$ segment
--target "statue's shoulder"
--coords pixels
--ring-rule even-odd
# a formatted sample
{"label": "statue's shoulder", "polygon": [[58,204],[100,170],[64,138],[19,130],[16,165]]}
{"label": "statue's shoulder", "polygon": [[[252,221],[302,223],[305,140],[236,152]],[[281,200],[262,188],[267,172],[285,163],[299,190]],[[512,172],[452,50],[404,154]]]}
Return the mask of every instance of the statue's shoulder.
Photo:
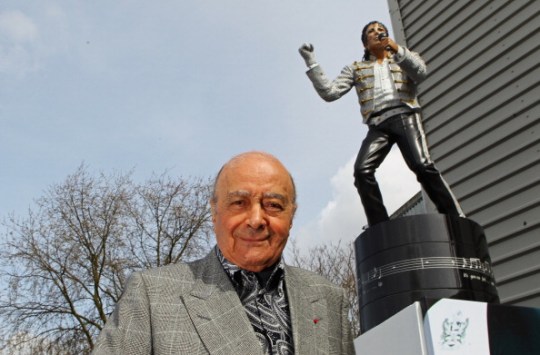
{"label": "statue's shoulder", "polygon": [[360,77],[363,78],[367,76],[370,76],[373,72],[373,62],[371,61],[356,61],[351,64],[351,67],[353,71],[356,78]]}
{"label": "statue's shoulder", "polygon": [[364,60],[360,61],[354,61],[351,65],[352,68],[356,70],[369,69],[373,68],[373,62],[371,61],[367,61]]}

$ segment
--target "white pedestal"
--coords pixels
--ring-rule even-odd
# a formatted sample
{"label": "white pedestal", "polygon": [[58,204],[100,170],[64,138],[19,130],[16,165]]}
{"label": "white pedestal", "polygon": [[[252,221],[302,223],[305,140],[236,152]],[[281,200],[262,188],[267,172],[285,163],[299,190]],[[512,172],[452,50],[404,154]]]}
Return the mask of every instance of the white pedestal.
{"label": "white pedestal", "polygon": [[428,355],[424,334],[422,314],[420,304],[415,302],[377,326],[371,329],[357,338],[354,342],[356,354],[367,355],[380,355],[389,354],[412,355]]}
{"label": "white pedestal", "polygon": [[503,354],[536,355],[540,354],[540,309],[452,299],[441,299],[431,306],[423,318],[419,301],[407,307],[377,326],[372,328],[356,339],[354,343],[357,354],[366,355],[446,355],[453,354],[468,355]]}

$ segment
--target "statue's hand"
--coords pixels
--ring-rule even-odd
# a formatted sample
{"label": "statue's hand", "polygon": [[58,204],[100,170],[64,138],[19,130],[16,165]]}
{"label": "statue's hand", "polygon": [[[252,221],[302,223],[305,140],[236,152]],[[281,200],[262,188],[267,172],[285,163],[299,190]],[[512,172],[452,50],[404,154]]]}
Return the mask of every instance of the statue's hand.
{"label": "statue's hand", "polygon": [[312,44],[308,43],[304,43],[299,49],[300,54],[303,58],[306,63],[307,66],[310,67],[316,63],[314,52],[314,47]]}

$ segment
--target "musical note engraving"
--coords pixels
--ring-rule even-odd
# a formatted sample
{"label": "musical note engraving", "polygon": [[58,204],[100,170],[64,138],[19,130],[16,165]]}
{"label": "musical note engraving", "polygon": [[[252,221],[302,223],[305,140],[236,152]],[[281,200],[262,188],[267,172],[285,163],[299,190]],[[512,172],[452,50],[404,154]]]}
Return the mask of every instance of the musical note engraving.
{"label": "musical note engraving", "polygon": [[428,257],[424,258],[406,259],[374,268],[360,275],[361,285],[365,285],[375,280],[379,280],[384,277],[398,273],[426,269],[432,269],[443,268],[467,270],[483,275],[482,280],[493,280],[493,274],[491,266],[487,260],[483,262],[478,258],[446,257]]}

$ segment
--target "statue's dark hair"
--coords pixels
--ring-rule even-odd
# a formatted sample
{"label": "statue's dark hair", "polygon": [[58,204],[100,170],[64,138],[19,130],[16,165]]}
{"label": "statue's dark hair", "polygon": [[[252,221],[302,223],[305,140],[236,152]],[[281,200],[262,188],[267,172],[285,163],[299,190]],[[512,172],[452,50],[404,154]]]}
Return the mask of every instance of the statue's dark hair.
{"label": "statue's dark hair", "polygon": [[[364,46],[365,47],[367,42],[367,31],[369,26],[374,24],[378,24],[382,26],[388,34],[388,30],[387,28],[382,22],[378,21],[371,21],[365,25],[362,31],[362,37],[361,35],[362,42]],[[365,49],[363,59],[367,61],[370,57],[370,53],[366,47]]]}

